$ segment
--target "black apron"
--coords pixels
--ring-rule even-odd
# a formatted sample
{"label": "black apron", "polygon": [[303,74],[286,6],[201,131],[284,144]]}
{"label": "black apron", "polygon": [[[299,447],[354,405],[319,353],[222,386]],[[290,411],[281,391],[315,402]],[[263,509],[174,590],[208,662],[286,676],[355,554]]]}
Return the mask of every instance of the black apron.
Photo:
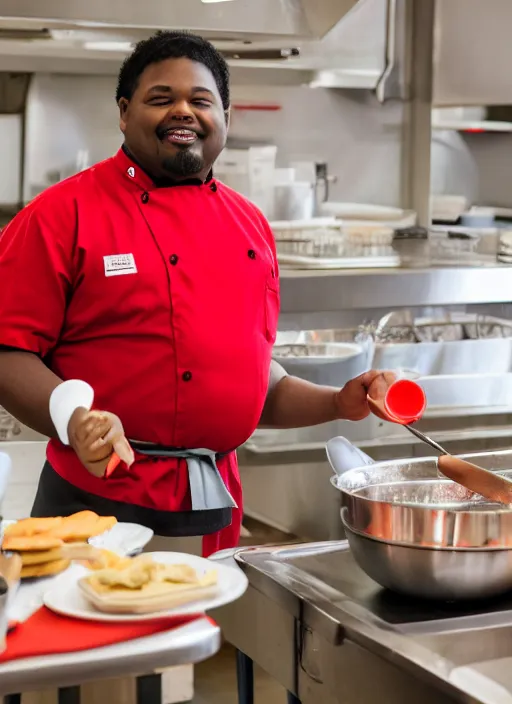
{"label": "black apron", "polygon": [[[181,457],[186,459],[191,483],[192,503],[196,508],[189,511],[163,511],[117,501],[92,494],[79,489],[58,475],[47,461],[44,466],[40,478],[36,496],[31,513],[32,517],[66,516],[84,510],[90,510],[104,516],[115,516],[119,522],[137,523],[153,530],[156,535],[164,537],[180,537],[201,536],[217,532],[230,525],[232,520],[232,509],[235,504],[218,473],[215,461],[226,455],[215,455],[206,450],[191,451],[130,441],[134,450],[140,454],[156,457]],[[216,508],[209,508],[208,504],[213,502]],[[205,460],[201,452],[209,453]]]}

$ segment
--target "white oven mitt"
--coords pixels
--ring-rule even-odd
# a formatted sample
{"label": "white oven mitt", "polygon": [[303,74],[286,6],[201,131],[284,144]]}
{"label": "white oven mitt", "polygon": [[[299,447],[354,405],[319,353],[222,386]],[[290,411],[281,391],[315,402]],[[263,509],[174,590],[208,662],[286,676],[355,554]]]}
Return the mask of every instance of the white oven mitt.
{"label": "white oven mitt", "polygon": [[69,445],[68,428],[69,422],[76,409],[82,407],[89,411],[92,407],[94,399],[94,389],[87,383],[80,380],[68,380],[57,386],[51,394],[49,407],[50,415],[61,442],[65,445]]}
{"label": "white oven mitt", "polygon": [[[57,386],[51,394],[49,408],[51,417],[58,434],[59,438],[64,445],[69,445],[68,427],[70,419],[77,408],[84,408],[90,412],[94,401],[94,389],[87,383],[80,380],[68,380]],[[112,442],[115,452],[120,460],[124,461],[129,466],[134,462],[134,455],[124,435],[124,431],[118,418],[114,417],[115,422],[105,440]],[[108,467],[106,477],[116,468],[114,463],[110,472]]]}

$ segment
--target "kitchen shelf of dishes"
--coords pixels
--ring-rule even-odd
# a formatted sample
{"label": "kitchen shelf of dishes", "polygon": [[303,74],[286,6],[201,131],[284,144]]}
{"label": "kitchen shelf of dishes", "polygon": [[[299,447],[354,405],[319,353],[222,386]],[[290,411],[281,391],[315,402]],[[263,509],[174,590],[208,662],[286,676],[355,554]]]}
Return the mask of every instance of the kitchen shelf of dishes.
{"label": "kitchen shelf of dishes", "polygon": [[471,208],[465,210],[459,199],[438,198],[433,203],[433,215],[438,223],[428,230],[416,225],[416,213],[390,207],[343,203],[323,203],[320,209],[323,216],[307,220],[273,221],[271,225],[275,236],[278,258],[282,268],[303,269],[328,269],[396,267],[419,268],[448,265],[481,266],[512,262],[512,227],[507,219],[498,219],[499,215],[486,208]]}

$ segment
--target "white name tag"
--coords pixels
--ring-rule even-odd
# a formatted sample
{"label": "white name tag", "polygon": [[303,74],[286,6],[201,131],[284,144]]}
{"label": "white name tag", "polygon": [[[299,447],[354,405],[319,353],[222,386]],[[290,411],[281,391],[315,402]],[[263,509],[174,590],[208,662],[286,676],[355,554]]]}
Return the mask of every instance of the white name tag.
{"label": "white name tag", "polygon": [[133,254],[122,254],[120,255],[114,255],[104,256],[104,269],[106,277],[117,276],[138,273]]}

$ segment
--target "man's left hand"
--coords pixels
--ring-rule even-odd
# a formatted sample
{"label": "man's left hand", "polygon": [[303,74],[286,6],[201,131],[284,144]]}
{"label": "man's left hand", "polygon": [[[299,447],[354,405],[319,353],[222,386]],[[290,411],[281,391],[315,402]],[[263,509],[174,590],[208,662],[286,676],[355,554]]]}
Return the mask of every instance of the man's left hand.
{"label": "man's left hand", "polygon": [[339,419],[355,421],[359,421],[364,419],[370,415],[370,410],[367,399],[369,395],[374,400],[378,402],[383,400],[389,388],[396,380],[396,375],[392,372],[371,370],[348,382],[336,395],[336,405],[337,415]]}

